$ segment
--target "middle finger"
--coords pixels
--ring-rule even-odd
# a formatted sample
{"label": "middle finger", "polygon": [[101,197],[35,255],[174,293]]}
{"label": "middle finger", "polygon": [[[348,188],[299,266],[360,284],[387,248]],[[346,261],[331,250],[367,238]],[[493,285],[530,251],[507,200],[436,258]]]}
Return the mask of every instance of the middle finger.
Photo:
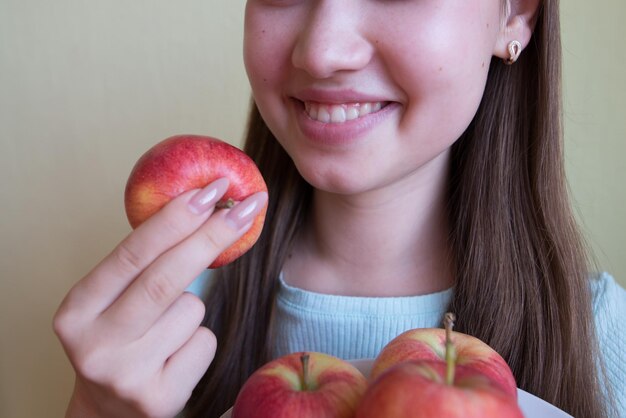
{"label": "middle finger", "polygon": [[103,319],[117,325],[120,331],[126,329],[130,338],[140,338],[163,313],[185,290],[193,280],[222,252],[237,241],[250,227],[254,218],[266,207],[267,193],[259,192],[250,196],[229,210],[222,210],[215,213],[196,231],[189,237],[162,255],[142,273],[109,309],[103,313]]}

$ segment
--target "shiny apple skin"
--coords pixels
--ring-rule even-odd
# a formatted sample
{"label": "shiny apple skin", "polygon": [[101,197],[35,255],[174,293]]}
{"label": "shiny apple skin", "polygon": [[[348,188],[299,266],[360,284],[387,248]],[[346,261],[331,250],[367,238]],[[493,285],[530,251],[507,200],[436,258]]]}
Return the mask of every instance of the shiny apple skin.
{"label": "shiny apple skin", "polygon": [[[218,178],[225,177],[229,179],[230,186],[222,200],[240,201],[256,192],[267,191],[267,186],[254,161],[242,151],[236,147],[216,138],[198,135],[177,135],[166,139],[153,146],[139,158],[132,170],[127,181],[124,197],[126,214],[132,229],[137,227],[175,197],[188,190],[204,187]],[[256,242],[262,231],[266,213],[266,207],[255,219],[251,228],[235,243],[217,257],[209,267],[216,268],[231,262],[249,250]]]}
{"label": "shiny apple skin", "polygon": [[[371,371],[370,379],[374,379],[386,370],[395,364],[409,360],[424,360],[445,361],[445,348],[446,338],[444,329],[436,328],[420,328],[406,331],[396,337],[383,348],[375,360]],[[457,364],[466,367],[470,367],[483,374],[499,384],[504,392],[517,398],[517,385],[513,373],[504,359],[488,345],[479,339],[469,335],[457,332],[452,332],[452,341],[455,347],[457,355]]]}
{"label": "shiny apple skin", "polygon": [[524,418],[515,398],[502,391],[499,385],[471,367],[457,366],[454,385],[445,384],[446,363],[439,361],[420,360],[399,363],[388,369],[371,382],[356,413],[355,418],[484,418]]}
{"label": "shiny apple skin", "polygon": [[301,359],[302,353],[294,353],[281,357],[266,364],[251,375],[239,392],[232,413],[232,418],[353,418],[357,405],[366,389],[367,379],[356,367],[341,359],[321,353],[310,352],[309,366],[310,374],[310,381],[314,382],[313,388],[303,391],[303,368]]}

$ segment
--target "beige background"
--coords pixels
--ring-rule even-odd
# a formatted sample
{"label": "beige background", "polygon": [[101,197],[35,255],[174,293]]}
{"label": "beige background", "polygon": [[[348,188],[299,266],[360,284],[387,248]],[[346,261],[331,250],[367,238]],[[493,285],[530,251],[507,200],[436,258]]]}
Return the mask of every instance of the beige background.
{"label": "beige background", "polygon": [[[241,34],[243,1],[185,0],[84,1],[0,0],[0,327],[0,416],[14,418],[61,417],[72,385],[72,372],[50,328],[52,314],[68,288],[129,231],[123,210],[122,196],[126,178],[137,157],[157,140],[182,132],[211,134],[237,143],[241,138],[249,91],[241,60]],[[625,71],[626,1],[608,0],[600,7],[584,0],[566,0],[563,7],[565,66],[565,100],[568,168],[577,208],[589,240],[593,243],[602,266],[626,284],[626,260],[621,247],[626,233],[625,209],[626,99]]]}

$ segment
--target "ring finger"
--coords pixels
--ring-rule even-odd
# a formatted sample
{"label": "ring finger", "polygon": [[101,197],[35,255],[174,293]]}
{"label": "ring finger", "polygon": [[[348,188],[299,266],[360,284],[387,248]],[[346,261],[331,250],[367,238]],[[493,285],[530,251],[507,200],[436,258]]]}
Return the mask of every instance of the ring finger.
{"label": "ring finger", "polygon": [[140,346],[149,348],[145,351],[146,361],[152,362],[156,366],[160,368],[170,356],[176,352],[189,340],[199,327],[204,317],[205,307],[202,301],[196,296],[190,293],[185,292],[173,303],[145,334],[140,340]]}

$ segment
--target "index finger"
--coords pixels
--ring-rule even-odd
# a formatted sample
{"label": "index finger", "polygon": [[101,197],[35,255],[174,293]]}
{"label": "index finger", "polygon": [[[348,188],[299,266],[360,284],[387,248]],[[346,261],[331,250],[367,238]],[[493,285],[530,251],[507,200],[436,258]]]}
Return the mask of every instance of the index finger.
{"label": "index finger", "polygon": [[194,278],[198,276],[218,255],[237,241],[251,226],[255,217],[266,205],[268,193],[258,192],[251,195],[230,209],[214,214],[194,233],[177,245],[162,255],[141,274],[102,316],[105,321],[115,327],[119,335],[123,335],[129,338],[138,338],[144,334],[182,294]]}
{"label": "index finger", "polygon": [[[217,180],[200,190],[190,190],[180,195],[167,204],[162,209],[139,226],[132,232],[86,276],[74,286],[64,303],[69,304],[85,313],[97,315],[104,311],[119,297],[135,278],[160,256],[192,234],[211,216],[213,206],[226,193],[229,183],[225,177]],[[202,200],[203,207],[210,209],[200,213],[192,209],[190,205],[191,200]]]}

